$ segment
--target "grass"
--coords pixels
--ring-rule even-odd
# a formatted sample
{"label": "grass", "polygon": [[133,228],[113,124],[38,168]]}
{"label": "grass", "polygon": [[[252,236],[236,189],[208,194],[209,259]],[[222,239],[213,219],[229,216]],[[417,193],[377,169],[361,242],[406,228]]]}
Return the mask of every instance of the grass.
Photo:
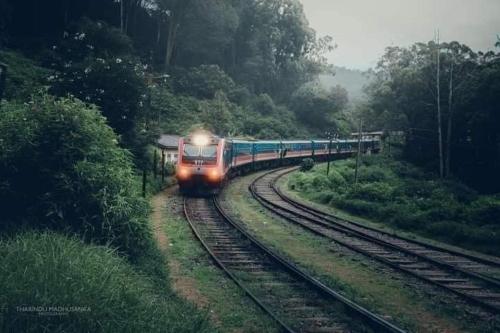
{"label": "grass", "polygon": [[129,264],[108,247],[85,244],[79,240],[47,232],[42,233],[28,232],[0,242],[0,284],[2,288],[0,295],[0,327],[2,332],[210,332],[214,331],[205,314],[172,293],[169,289],[157,287],[156,283],[146,275],[139,273]]}
{"label": "grass", "polygon": [[354,169],[355,161],[352,159],[334,162],[328,177],[326,175],[325,165],[318,165],[309,172],[297,172],[289,177],[288,186],[289,190],[299,193],[302,197],[324,205],[337,208],[351,214],[363,217],[398,230],[407,231],[432,239],[472,250],[494,255],[500,255],[500,195],[482,195],[454,180],[439,180],[408,163],[382,155],[376,156],[363,156],[359,170],[359,183],[354,185]]}
{"label": "grass", "polygon": [[252,199],[247,189],[248,183],[256,176],[248,176],[229,185],[225,193],[226,205],[248,230],[277,251],[292,260],[330,286],[355,301],[372,310],[410,331],[428,331],[432,332],[451,331],[472,331],[483,332],[496,330],[487,323],[480,322],[476,317],[468,315],[460,305],[452,305],[449,297],[434,289],[430,290],[424,285],[420,287],[418,282],[408,285],[406,277],[395,273],[382,265],[333,245],[325,239],[311,234],[296,226],[277,218],[270,216],[266,209]]}
{"label": "grass", "polygon": [[[278,326],[238,287],[220,269],[215,266],[199,242],[194,236],[186,220],[177,212],[165,208],[165,205],[171,208],[181,204],[180,199],[164,192],[159,194],[161,206],[161,221],[160,230],[164,237],[165,252],[168,259],[173,287],[176,292],[206,310],[210,315],[214,324],[222,332],[278,332]],[[155,204],[155,210],[159,206]]]}

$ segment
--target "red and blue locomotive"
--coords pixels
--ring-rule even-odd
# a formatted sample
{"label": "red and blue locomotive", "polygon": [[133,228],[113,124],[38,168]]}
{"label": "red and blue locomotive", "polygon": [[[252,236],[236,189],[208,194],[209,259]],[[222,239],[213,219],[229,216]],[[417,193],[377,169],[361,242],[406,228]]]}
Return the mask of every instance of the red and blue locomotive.
{"label": "red and blue locomotive", "polygon": [[[330,155],[352,154],[358,150],[358,140],[269,140],[269,141],[222,138],[207,132],[196,132],[179,140],[179,158],[177,164],[176,175],[181,191],[186,192],[190,190],[215,190],[221,187],[231,174],[246,170],[260,168],[264,166],[275,166],[291,164],[308,157],[318,160],[325,160]],[[380,143],[378,139],[372,138],[365,138],[361,140],[361,152],[377,151],[380,149]]]}

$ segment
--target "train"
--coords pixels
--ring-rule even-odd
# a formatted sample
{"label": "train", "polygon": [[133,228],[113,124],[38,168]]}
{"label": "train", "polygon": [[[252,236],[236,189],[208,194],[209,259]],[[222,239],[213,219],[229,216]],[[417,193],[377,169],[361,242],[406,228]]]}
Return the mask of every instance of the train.
{"label": "train", "polygon": [[[307,140],[246,140],[234,138],[225,138],[217,136],[209,132],[198,131],[179,139],[179,155],[176,167],[176,176],[181,193],[187,193],[198,192],[202,193],[211,192],[215,193],[222,187],[228,179],[235,175],[252,170],[257,170],[266,167],[291,165],[299,162],[305,158],[311,158],[315,160],[324,161],[329,158],[350,155],[358,151],[358,139],[338,140],[319,139]],[[363,138],[359,141],[362,153],[376,152],[380,150],[380,140],[376,138]]]}

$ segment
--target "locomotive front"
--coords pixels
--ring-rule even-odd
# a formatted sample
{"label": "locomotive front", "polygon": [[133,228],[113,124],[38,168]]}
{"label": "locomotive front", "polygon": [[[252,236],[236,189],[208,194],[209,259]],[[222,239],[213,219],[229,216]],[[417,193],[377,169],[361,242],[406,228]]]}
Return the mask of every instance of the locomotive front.
{"label": "locomotive front", "polygon": [[179,139],[179,157],[177,165],[176,176],[181,192],[210,190],[217,189],[220,185],[224,178],[221,155],[223,147],[224,140],[208,132],[198,132]]}

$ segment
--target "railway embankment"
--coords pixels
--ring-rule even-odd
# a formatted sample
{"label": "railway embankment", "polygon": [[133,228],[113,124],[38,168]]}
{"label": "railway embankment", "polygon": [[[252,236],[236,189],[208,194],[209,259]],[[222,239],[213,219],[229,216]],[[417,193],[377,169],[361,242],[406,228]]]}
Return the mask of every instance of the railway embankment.
{"label": "railway embankment", "polygon": [[302,227],[293,224],[270,212],[254,199],[248,190],[248,186],[255,180],[256,175],[251,175],[233,181],[222,194],[221,203],[233,218],[238,221],[254,236],[316,277],[324,283],[367,308],[372,309],[385,318],[410,331],[495,331],[491,319],[492,315],[469,305],[458,297],[391,268],[378,261],[359,254],[359,253],[329,240],[305,231]]}
{"label": "railway embankment", "polygon": [[306,200],[320,204],[338,214],[370,223],[375,221],[375,226],[386,227],[401,232],[407,232],[462,248],[499,256],[500,252],[500,199],[498,195],[488,195],[482,194],[453,179],[439,180],[436,176],[410,164],[381,154],[382,155],[362,156],[358,183],[354,184],[355,170],[355,159],[335,161],[327,177],[325,165],[317,165],[309,172],[298,172],[290,175],[282,188],[293,195],[297,195]]}

